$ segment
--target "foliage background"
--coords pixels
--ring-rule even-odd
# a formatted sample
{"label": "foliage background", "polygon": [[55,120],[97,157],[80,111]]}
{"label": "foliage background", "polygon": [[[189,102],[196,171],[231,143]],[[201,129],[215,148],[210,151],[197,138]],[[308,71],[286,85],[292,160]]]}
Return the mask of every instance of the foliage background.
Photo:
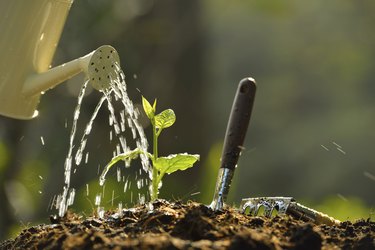
{"label": "foliage background", "polygon": [[[166,177],[160,197],[192,199],[209,204],[213,193],[226,124],[237,84],[242,77],[252,76],[257,80],[258,89],[250,127],[228,201],[238,203],[243,197],[268,196],[294,196],[297,200],[343,219],[373,218],[375,175],[374,143],[375,111],[375,33],[373,29],[375,2],[370,0],[356,1],[276,1],[237,1],[229,3],[222,0],[190,1],[150,0],[74,1],[53,64],[57,65],[86,54],[104,44],[111,44],[118,50],[127,79],[129,95],[136,104],[141,102],[141,94],[150,99],[157,98],[160,110],[171,107],[177,115],[177,123],[160,138],[160,155],[181,152],[200,153],[201,161],[194,168]],[[41,100],[39,117],[30,121],[20,121],[0,117],[0,236],[3,240],[24,225],[47,221],[48,215],[57,211],[47,209],[52,197],[62,191],[64,159],[68,151],[69,133],[78,90],[84,79],[81,75],[44,94]],[[98,164],[105,164],[110,159],[111,151],[103,146],[98,153],[89,154],[91,167],[83,170],[73,180],[80,189],[79,194],[84,197],[83,185],[96,182]],[[92,134],[89,139],[90,150],[108,142],[108,116],[102,112],[97,120]],[[99,94],[93,91],[84,100],[81,118],[87,120],[98,101]],[[91,212],[93,201],[77,196],[75,211]]]}

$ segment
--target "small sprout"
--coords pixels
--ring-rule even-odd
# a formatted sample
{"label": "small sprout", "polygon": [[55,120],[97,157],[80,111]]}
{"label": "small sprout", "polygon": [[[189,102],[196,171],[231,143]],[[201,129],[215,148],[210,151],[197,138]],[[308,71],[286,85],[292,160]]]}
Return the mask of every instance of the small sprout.
{"label": "small sprout", "polygon": [[142,95],[142,102],[144,110],[147,116],[150,120],[152,123],[154,120],[154,119],[156,108],[156,98],[152,107],[151,105]]}
{"label": "small sprout", "polygon": [[[185,170],[192,167],[195,162],[199,160],[200,156],[196,154],[192,155],[186,153],[174,154],[164,157],[158,157],[158,139],[163,129],[170,127],[175,123],[176,119],[175,112],[171,109],[165,110],[158,114],[156,114],[156,98],[152,106],[142,95],[142,100],[143,108],[152,125],[153,133],[153,154],[144,151],[139,148],[120,154],[112,158],[112,159],[105,167],[100,177],[100,185],[104,184],[106,174],[112,166],[120,160],[129,161],[136,158],[141,154],[146,155],[151,160],[153,168],[152,169],[152,181],[150,186],[151,200],[152,202],[158,198],[158,192],[161,185],[161,181],[165,174],[170,174],[179,170]],[[124,190],[128,189],[124,186]]]}

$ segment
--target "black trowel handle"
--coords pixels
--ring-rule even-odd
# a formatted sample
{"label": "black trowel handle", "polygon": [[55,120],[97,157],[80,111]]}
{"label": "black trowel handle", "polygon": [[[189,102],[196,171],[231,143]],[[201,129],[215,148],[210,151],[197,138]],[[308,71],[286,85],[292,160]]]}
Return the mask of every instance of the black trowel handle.
{"label": "black trowel handle", "polygon": [[255,96],[256,88],[256,84],[254,79],[250,78],[245,78],[240,81],[235,97],[231,111],[229,119],[225,136],[221,162],[221,168],[226,168],[234,170],[238,160],[243,144],[246,134],[252,111]]}

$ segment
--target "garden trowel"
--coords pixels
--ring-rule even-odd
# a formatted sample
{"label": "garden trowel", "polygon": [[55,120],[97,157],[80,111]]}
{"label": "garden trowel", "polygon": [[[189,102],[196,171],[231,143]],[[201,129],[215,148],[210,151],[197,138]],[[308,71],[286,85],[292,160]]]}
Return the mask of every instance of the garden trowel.
{"label": "garden trowel", "polygon": [[210,208],[216,211],[222,209],[226,200],[234,173],[243,145],[251,115],[256,89],[256,84],[254,78],[245,78],[240,81],[237,89],[231,111],[226,131],[223,148],[221,162],[214,195],[212,203],[210,204]]}

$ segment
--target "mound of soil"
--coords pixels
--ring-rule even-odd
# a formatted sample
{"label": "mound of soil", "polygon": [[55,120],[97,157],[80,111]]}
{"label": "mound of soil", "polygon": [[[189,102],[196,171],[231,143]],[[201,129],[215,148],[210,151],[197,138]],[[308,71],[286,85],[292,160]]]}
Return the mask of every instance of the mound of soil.
{"label": "mound of soil", "polygon": [[228,208],[219,212],[214,212],[202,204],[191,202],[184,204],[180,202],[171,203],[159,200],[151,204],[142,205],[129,209],[124,209],[122,213],[108,212],[102,219],[95,217],[84,219],[76,214],[70,213],[65,218],[57,219],[51,216],[51,224],[35,226],[25,229],[14,239],[6,241],[0,244],[0,249],[339,249],[375,249],[375,223],[369,221],[343,222],[338,226],[316,225],[286,216],[269,218],[244,215],[233,208]]}

